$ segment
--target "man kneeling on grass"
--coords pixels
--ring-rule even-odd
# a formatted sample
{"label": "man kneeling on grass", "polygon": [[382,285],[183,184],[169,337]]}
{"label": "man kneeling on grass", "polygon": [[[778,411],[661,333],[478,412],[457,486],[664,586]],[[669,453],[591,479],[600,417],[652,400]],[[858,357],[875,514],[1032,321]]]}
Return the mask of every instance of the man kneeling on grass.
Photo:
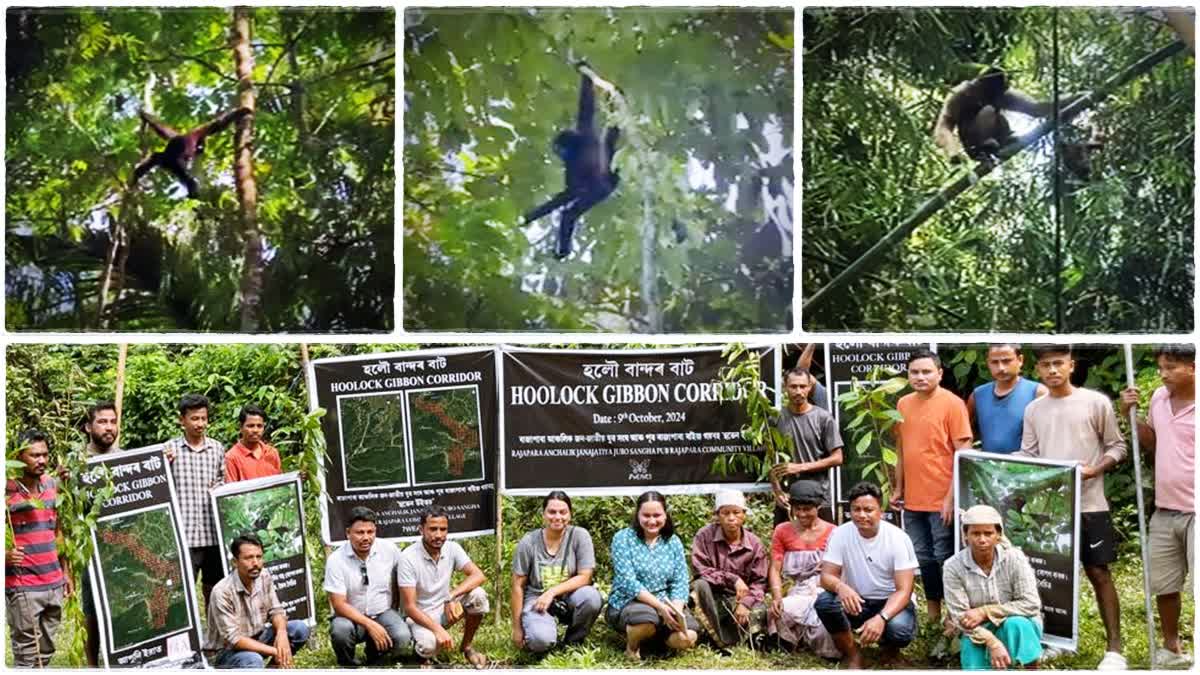
{"label": "man kneeling on grass", "polygon": [[[434,505],[426,508],[421,515],[419,526],[422,540],[408,547],[400,556],[396,570],[397,585],[400,591],[402,607],[409,623],[415,651],[424,661],[423,665],[429,664],[436,655],[451,650],[455,644],[447,629],[465,617],[463,635],[460,649],[465,659],[478,670],[487,666],[487,656],[471,647],[484,615],[489,611],[489,601],[482,587],[486,580],[485,575],[469,557],[461,545],[448,540],[448,513],[445,508]],[[468,577],[453,588],[449,585],[455,570],[464,572]]]}
{"label": "man kneeling on grass", "polygon": [[848,492],[852,521],[838,527],[830,537],[822,564],[821,585],[824,590],[816,602],[817,614],[843,656],[843,667],[858,669],[864,666],[855,632],[862,647],[878,643],[882,646],[882,665],[900,665],[898,652],[912,641],[915,632],[916,616],[912,598],[917,560],[911,540],[901,529],[882,520],[882,495],[878,486],[862,481]]}
{"label": "man kneeling on grass", "polygon": [[255,534],[242,534],[233,540],[230,548],[236,568],[214,586],[207,610],[207,634],[204,650],[210,662],[218,668],[263,668],[269,658],[271,667],[293,668],[293,655],[306,644],[310,632],[307,624],[300,620],[288,620],[286,609],[278,599],[270,573],[264,569],[263,543]]}

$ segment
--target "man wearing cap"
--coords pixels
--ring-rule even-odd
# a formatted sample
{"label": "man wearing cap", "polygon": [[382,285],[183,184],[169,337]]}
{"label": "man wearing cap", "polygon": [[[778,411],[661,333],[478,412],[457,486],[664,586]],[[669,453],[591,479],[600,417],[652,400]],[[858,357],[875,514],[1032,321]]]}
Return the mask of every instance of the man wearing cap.
{"label": "man wearing cap", "polygon": [[715,501],[715,522],[700,529],[693,538],[692,563],[696,577],[691,586],[691,597],[701,623],[714,642],[722,648],[737,644],[744,638],[753,640],[756,636],[765,634],[766,607],[764,601],[767,572],[766,549],[756,535],[743,527],[747,513],[744,495],[736,490],[723,490],[717,493]]}
{"label": "man wearing cap", "polygon": [[966,546],[947,561],[943,569],[946,604],[950,621],[961,630],[961,666],[964,670],[997,669],[1036,664],[1042,654],[1042,607],[1035,574],[1024,553],[1010,543],[1004,535],[1001,516],[997,510],[988,505],[976,505],[967,510],[961,518]]}

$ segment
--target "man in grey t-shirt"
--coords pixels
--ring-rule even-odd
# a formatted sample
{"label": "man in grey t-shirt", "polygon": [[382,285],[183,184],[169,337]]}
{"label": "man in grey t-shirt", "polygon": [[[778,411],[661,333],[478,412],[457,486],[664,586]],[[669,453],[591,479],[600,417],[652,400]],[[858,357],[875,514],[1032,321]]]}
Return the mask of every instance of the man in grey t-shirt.
{"label": "man in grey t-shirt", "polygon": [[[401,552],[396,568],[396,581],[401,597],[401,606],[408,621],[416,653],[428,664],[436,654],[453,649],[454,640],[446,629],[465,617],[460,649],[464,657],[473,667],[479,669],[487,666],[487,657],[471,645],[484,616],[490,610],[488,599],[482,587],[487,582],[484,573],[469,557],[460,544],[447,540],[449,516],[445,507],[430,505],[421,514],[419,526],[422,539]],[[456,570],[467,574],[466,580],[451,588],[452,575]]]}
{"label": "man in grey t-shirt", "polygon": [[[786,372],[784,382],[789,404],[782,410],[776,426],[780,433],[790,438],[793,444],[793,461],[776,464],[770,471],[773,492],[776,498],[774,520],[776,525],[788,521],[787,491],[792,481],[799,479],[818,481],[822,486],[828,503],[831,504],[829,477],[829,470],[843,463],[843,442],[836,422],[831,413],[814,405],[810,398],[816,380],[805,368],[798,367]],[[833,520],[830,507],[826,506],[820,512],[821,517],[829,522]]]}
{"label": "man in grey t-shirt", "polygon": [[[564,644],[580,643],[585,639],[599,614],[603,601],[597,589],[590,583],[595,564],[594,546],[589,532],[581,527],[568,525],[554,533],[553,526],[534,530],[526,534],[518,544],[513,561],[513,602],[515,608],[519,591],[521,600],[519,614],[514,617],[514,637],[520,634],[524,647],[534,652],[545,652],[556,644],[558,622],[566,623],[568,627],[563,639]],[[547,510],[554,506],[560,500],[549,500]],[[558,534],[556,543],[551,541],[554,534]]]}

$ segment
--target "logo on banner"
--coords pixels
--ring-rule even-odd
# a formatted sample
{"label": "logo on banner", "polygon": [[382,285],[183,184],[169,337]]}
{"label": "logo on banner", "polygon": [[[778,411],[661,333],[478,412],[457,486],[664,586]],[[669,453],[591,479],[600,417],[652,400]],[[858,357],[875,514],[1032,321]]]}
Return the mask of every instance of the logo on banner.
{"label": "logo on banner", "polygon": [[629,460],[630,468],[630,472],[627,480],[652,480],[652,474],[650,471],[650,459],[636,460]]}

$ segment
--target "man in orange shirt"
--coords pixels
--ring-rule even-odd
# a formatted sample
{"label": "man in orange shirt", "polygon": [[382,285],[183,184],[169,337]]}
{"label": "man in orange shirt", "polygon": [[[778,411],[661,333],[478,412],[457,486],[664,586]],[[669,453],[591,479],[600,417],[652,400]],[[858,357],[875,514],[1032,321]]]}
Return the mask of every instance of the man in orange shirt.
{"label": "man in orange shirt", "polygon": [[252,404],[243,407],[239,414],[239,440],[225,454],[225,483],[277,475],[281,473],[281,463],[278,451],[272,446],[262,440],[265,429],[265,412],[259,407]]}
{"label": "man in orange shirt", "polygon": [[[942,371],[939,357],[929,350],[918,350],[911,354],[908,365],[908,379],[913,391],[900,399],[896,407],[904,420],[894,426],[898,458],[895,486],[891,499],[892,508],[904,508],[903,525],[914,546],[927,602],[928,621],[936,625],[941,622],[941,607],[943,596],[942,563],[953,554],[953,496],[952,485],[954,454],[960,448],[971,448],[972,433],[966,406],[959,397],[940,387]],[[940,639],[931,652],[932,657],[942,656],[949,644]]]}

